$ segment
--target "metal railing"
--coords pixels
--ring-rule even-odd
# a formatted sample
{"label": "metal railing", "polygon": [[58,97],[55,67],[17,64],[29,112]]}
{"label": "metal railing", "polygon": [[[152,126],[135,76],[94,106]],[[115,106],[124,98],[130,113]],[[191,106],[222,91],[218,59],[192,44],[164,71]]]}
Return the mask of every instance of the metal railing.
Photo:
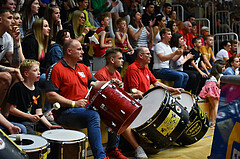
{"label": "metal railing", "polygon": [[215,16],[215,33],[227,33],[231,32],[230,23],[230,12],[225,10],[223,11],[216,11]]}
{"label": "metal railing", "polygon": [[215,27],[214,23],[215,25],[214,21],[215,23],[214,17],[215,13],[214,8],[214,3],[211,1],[209,1],[205,3],[205,7],[204,10],[205,14],[205,18],[209,19],[211,23],[211,28],[212,26],[211,31],[213,34],[214,32],[214,27],[215,29],[214,25]]}
{"label": "metal railing", "polygon": [[238,35],[239,37],[240,33],[240,21],[234,21],[232,24],[232,31]]}
{"label": "metal railing", "polygon": [[177,15],[177,19],[183,21],[184,21],[184,10],[183,6],[178,4],[175,4],[171,6],[174,8],[172,9],[176,11]]}

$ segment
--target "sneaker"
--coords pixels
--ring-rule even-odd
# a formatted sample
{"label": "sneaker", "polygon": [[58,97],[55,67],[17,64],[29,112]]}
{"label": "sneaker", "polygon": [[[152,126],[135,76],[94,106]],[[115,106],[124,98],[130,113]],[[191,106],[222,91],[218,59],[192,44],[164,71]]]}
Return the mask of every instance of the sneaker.
{"label": "sneaker", "polygon": [[216,127],[215,126],[215,122],[210,121],[209,123],[209,127],[212,128]]}
{"label": "sneaker", "polygon": [[121,153],[120,149],[116,148],[110,152],[107,152],[106,155],[111,159],[111,158],[118,159],[129,159]]}
{"label": "sneaker", "polygon": [[135,155],[136,159],[148,159],[148,158],[145,152],[141,146],[140,147],[139,145],[135,151]]}

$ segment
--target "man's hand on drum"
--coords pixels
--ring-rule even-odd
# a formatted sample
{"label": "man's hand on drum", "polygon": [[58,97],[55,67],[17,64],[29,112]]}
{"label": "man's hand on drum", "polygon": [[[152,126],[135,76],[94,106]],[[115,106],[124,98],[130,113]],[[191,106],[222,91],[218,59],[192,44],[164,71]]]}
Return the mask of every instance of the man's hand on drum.
{"label": "man's hand on drum", "polygon": [[175,92],[181,94],[182,90],[183,91],[185,90],[182,88],[176,88],[170,87],[166,89],[170,92]]}
{"label": "man's hand on drum", "polygon": [[28,119],[32,121],[33,122],[38,122],[41,118],[40,119],[39,115],[35,114],[36,115],[29,114],[28,117]]}
{"label": "man's hand on drum", "polygon": [[50,130],[53,129],[60,129],[62,127],[57,125],[56,125],[52,125],[48,127]]}
{"label": "man's hand on drum", "polygon": [[21,131],[22,130],[18,127],[13,125],[8,128],[8,129],[11,135],[12,134],[19,134]]}
{"label": "man's hand on drum", "polygon": [[123,86],[123,82],[118,79],[114,78],[111,80],[116,83],[118,86],[122,88]]}
{"label": "man's hand on drum", "polygon": [[85,107],[88,102],[86,99],[81,99],[77,101],[76,101],[75,105],[76,109],[78,107]]}

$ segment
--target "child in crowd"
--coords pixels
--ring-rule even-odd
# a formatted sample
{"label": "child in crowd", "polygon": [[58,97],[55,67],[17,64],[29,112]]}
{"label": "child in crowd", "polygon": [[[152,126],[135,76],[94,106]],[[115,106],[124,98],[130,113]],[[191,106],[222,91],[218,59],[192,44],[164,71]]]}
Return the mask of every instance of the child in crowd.
{"label": "child in crowd", "polygon": [[[123,52],[123,57],[124,61],[130,62],[129,60],[130,56],[128,55],[133,55],[134,53],[134,51],[129,41],[128,35],[127,32],[127,28],[126,19],[122,18],[119,18],[117,21],[117,26],[118,30],[119,31],[115,32],[115,45],[118,47],[122,48]],[[119,72],[121,70],[120,68]],[[123,64],[124,66],[124,63]]]}
{"label": "child in crowd", "polygon": [[40,75],[39,67],[40,63],[39,62],[32,59],[26,59],[21,63],[20,67],[20,71],[24,79],[24,80],[17,83],[13,86],[10,92],[9,97],[7,101],[10,105],[10,114],[8,118],[9,120],[14,122],[18,122],[26,126],[28,135],[29,134],[36,134],[35,131],[43,132],[49,129],[62,128],[53,122],[50,123],[42,113],[42,103],[41,92],[40,88],[35,85],[35,82],[39,81]]}
{"label": "child in crowd", "polygon": [[206,82],[205,86],[202,89],[199,95],[199,97],[203,99],[208,101],[210,104],[210,120],[209,125],[210,127],[214,127],[215,126],[217,113],[219,100],[220,96],[220,78],[225,69],[225,63],[226,62],[218,60],[220,61],[216,61],[211,70],[211,72],[209,78]]}
{"label": "child in crowd", "polygon": [[102,13],[102,14],[99,18],[99,22],[101,23],[101,27],[96,30],[96,35],[97,33],[99,40],[98,38],[99,44],[95,44],[93,47],[94,51],[94,55],[97,57],[103,57],[105,54],[105,50],[106,52],[107,48],[111,48],[113,46],[111,42],[112,39],[110,38],[106,38],[107,36],[106,28],[110,25],[110,23],[108,15],[106,13]]}

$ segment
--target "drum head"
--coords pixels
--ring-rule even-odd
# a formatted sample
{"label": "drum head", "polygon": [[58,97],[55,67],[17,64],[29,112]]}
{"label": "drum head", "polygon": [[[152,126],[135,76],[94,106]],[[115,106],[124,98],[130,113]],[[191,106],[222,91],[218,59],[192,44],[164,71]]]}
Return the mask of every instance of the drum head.
{"label": "drum head", "polygon": [[132,123],[130,126],[132,128],[136,128],[142,125],[154,115],[159,109],[163,102],[165,98],[166,92],[163,88],[159,87],[155,87],[144,94],[144,96],[142,100],[140,100],[140,103],[143,107],[141,111],[137,117]]}
{"label": "drum head", "polygon": [[37,135],[25,134],[19,134],[22,135],[22,142],[16,141],[16,134],[12,134],[14,135],[9,135],[9,138],[13,140],[20,148],[27,152],[30,151],[32,152],[41,150],[42,149],[48,145],[48,144],[47,140],[42,137]]}
{"label": "drum head", "polygon": [[182,92],[181,94],[172,94],[172,97],[176,97],[176,99],[182,106],[187,108],[188,113],[190,113],[191,110],[195,102],[195,101],[192,95],[188,92],[184,92],[186,91]]}
{"label": "drum head", "polygon": [[78,141],[83,139],[87,136],[83,133],[78,131],[72,130],[60,129],[56,129],[54,130],[48,130],[42,133],[42,137],[44,137],[46,139],[54,141],[65,142]]}

